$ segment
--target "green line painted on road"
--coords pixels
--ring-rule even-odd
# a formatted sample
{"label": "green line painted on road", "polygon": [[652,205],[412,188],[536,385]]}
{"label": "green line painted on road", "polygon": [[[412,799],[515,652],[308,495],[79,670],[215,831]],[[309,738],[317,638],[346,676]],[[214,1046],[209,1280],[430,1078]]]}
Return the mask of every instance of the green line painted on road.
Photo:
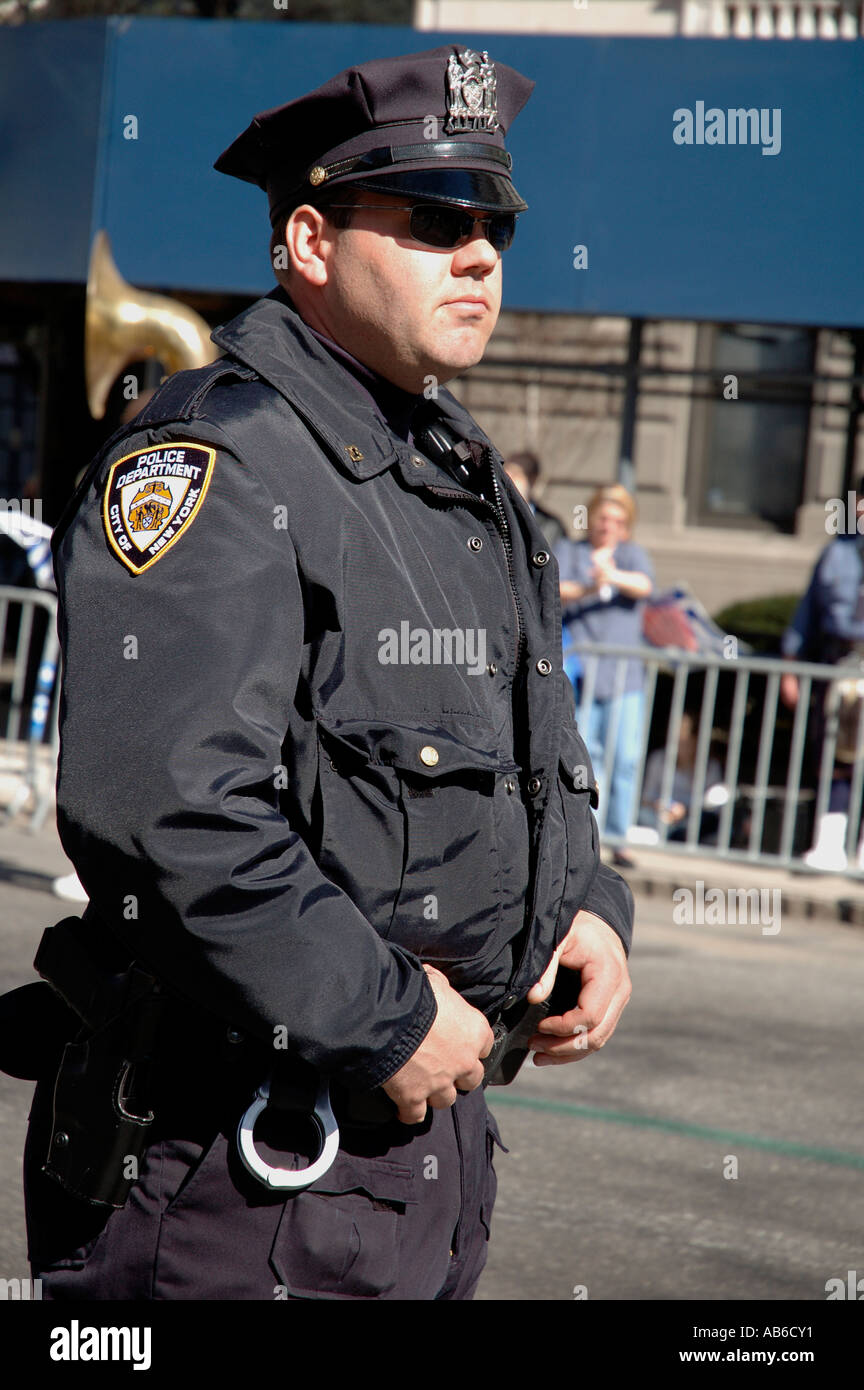
{"label": "green line painted on road", "polygon": [[[610,1110],[525,1096],[495,1094],[493,1104],[530,1109],[583,1119],[596,1120],[657,1130],[669,1133],[769,1151],[780,1155],[813,1160],[864,1171],[864,1156],[837,1150],[708,1127],[665,1118]],[[487,1090],[487,1100],[491,1102],[493,1098]]]}

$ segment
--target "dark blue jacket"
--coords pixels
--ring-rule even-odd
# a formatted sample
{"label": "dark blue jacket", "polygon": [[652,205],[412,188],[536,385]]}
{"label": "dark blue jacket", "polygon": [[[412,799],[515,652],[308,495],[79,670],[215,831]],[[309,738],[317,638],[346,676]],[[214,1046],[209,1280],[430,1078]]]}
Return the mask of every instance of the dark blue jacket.
{"label": "dark blue jacket", "polygon": [[598,912],[629,946],[633,898],[620,877],[599,864],[593,775],[562,668],[557,567],[539,529],[503,472],[500,457],[464,409],[444,390],[437,405],[470,448],[491,500],[486,502],[389,430],[353,380],[275,290],[213,336],[227,355],[209,368],[175,375],[91,467],[54,538],[65,667],[58,800],[61,837],[99,916],[138,958],[193,1001],[269,1042],[278,1028],[292,1049],[323,1070],[365,1088],[384,1082],[406,1061],[430,1028],[436,1004],[420,961],[436,964],[468,1000],[490,1014],[536,982],[579,907]]}
{"label": "dark blue jacket", "polygon": [[860,535],[840,535],[822,550],[813,570],[808,588],[798,604],[789,626],[782,635],[781,648],[784,656],[801,661],[834,663],[848,652],[852,644],[864,642],[864,605],[862,601],[864,570]]}

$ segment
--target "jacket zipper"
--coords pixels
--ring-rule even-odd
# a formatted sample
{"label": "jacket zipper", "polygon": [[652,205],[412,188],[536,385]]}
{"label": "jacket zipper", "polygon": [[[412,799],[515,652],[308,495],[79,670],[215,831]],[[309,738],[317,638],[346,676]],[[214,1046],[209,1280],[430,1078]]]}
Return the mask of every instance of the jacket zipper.
{"label": "jacket zipper", "polygon": [[[517,653],[517,672],[522,660],[523,636],[522,614],[516,589],[513,578],[511,538],[505,515],[498,481],[495,475],[491,451],[484,447],[483,454],[491,478],[496,500],[496,521],[500,518],[499,526],[504,543],[511,589],[517,613],[518,632]],[[514,983],[521,972],[529,953],[532,940],[531,926],[534,916],[541,855],[540,850],[540,843],[538,839],[537,857],[535,868],[532,896],[526,920],[525,938],[518,963],[514,965],[507,990],[508,995],[512,992]],[[544,814],[541,840],[545,835],[548,822]],[[552,773],[557,785],[557,767]]]}
{"label": "jacket zipper", "polygon": [[507,569],[510,592],[516,617],[517,632],[513,684],[518,680],[525,643],[523,615],[514,578],[512,548],[509,526],[504,512],[500,490],[492,465],[490,452],[484,448],[483,455],[489,471],[495,495],[494,504],[472,492],[430,486],[429,490],[436,495],[458,499],[463,506],[469,501],[487,508],[492,515],[502,541]]}
{"label": "jacket zipper", "polygon": [[494,490],[496,523],[501,534],[506,558],[510,586],[517,617],[517,638],[516,671],[520,668],[523,660],[524,636],[524,627],[522,611],[514,578],[512,543],[510,531],[503,505],[503,501],[498,481],[495,474],[491,451],[484,446],[483,457]]}
{"label": "jacket zipper", "polygon": [[[514,580],[510,531],[504,511],[499,485],[494,472],[490,451],[484,447],[483,454],[491,479],[495,497],[495,505],[473,493],[465,491],[431,486],[429,490],[440,496],[457,499],[465,506],[465,499],[488,508],[492,514],[498,531],[501,536],[507,564],[509,584],[517,622],[516,664],[514,670],[514,684],[518,678],[525,642],[522,612]],[[513,968],[507,988],[507,996],[511,993],[515,982],[527,958],[531,943],[531,922],[534,916],[540,855],[538,842],[537,864],[535,868],[532,898],[527,916],[524,941],[518,964]]]}

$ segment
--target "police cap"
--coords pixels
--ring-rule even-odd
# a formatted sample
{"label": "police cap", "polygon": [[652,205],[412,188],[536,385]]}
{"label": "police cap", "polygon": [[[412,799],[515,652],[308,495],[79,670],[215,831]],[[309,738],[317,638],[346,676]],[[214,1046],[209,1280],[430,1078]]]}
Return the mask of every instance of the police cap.
{"label": "police cap", "polygon": [[504,135],[530,96],[534,83],[512,68],[491,61],[487,53],[450,45],[410,55],[375,60],[343,70],[317,89],[279,107],[261,113],[218,159],[214,169],[255,184],[267,192],[273,225],[303,202],[322,207],[344,195],[330,193],[347,185],[429,201],[446,202],[479,209],[521,211],[527,206],[511,182],[511,157],[504,147]]}

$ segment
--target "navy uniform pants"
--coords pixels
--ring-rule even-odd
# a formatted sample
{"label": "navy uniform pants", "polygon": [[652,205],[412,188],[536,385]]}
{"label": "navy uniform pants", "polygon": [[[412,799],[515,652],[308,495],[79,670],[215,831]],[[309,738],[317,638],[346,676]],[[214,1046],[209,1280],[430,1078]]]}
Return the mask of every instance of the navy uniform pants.
{"label": "navy uniform pants", "polygon": [[141,1157],[136,1182],[122,1209],[98,1208],[69,1195],[41,1170],[50,1131],[51,1088],[41,1082],[34,1099],[25,1158],[25,1193],[29,1253],[33,1275],[41,1279],[44,1300],[254,1300],[313,1299],[470,1300],[485,1263],[496,1181],[491,1157],[499,1134],[480,1089],[459,1098],[451,1109],[429,1112],[423,1125],[340,1126],[340,1149],[332,1168],[309,1189],[287,1196],[268,1190],[245,1170],[235,1148],[233,1125],[207,1126],[206,1116],[186,1125],[180,1112]]}

